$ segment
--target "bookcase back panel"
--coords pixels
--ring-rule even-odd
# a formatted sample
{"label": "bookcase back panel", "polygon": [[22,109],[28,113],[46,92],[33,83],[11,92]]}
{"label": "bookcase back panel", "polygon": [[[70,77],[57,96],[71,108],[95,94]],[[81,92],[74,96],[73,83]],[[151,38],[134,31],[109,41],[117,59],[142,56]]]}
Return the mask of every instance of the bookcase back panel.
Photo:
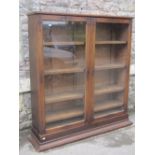
{"label": "bookcase back panel", "polygon": [[45,77],[45,94],[48,95],[63,94],[61,93],[69,92],[71,93],[75,91],[83,91],[85,87],[85,77],[84,73],[70,73],[68,74],[63,74],[48,76]]}
{"label": "bookcase back panel", "polygon": [[128,24],[119,24],[107,23],[109,24],[103,23],[97,23],[96,26],[96,41],[101,41],[105,40],[103,41],[114,40],[118,40],[118,41],[126,39],[127,41],[126,34],[127,36]]}
{"label": "bookcase back panel", "polygon": [[96,45],[95,50],[96,51],[95,54],[95,65],[98,66],[103,65],[118,64],[125,64],[127,60],[127,55],[126,44],[125,46],[123,45]]}
{"label": "bookcase back panel", "polygon": [[123,86],[125,81],[125,73],[126,73],[125,69],[116,69],[118,70],[110,69],[106,69],[108,70],[100,71],[95,71],[95,88],[98,89],[98,86],[102,86],[104,87],[114,85],[119,85]]}

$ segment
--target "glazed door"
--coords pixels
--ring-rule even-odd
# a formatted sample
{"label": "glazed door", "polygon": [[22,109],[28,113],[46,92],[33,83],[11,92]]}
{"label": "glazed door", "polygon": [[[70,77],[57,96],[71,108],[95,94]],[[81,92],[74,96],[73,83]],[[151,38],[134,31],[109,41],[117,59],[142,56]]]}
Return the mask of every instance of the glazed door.
{"label": "glazed door", "polygon": [[86,36],[85,38],[86,33],[85,29],[86,29],[86,21],[58,20],[45,20],[42,22],[43,38],[43,45],[44,67],[44,83],[45,101],[45,129],[60,128],[66,126],[72,126],[76,124],[84,122],[85,115],[84,111],[85,103],[85,85],[86,77],[85,48]]}
{"label": "glazed door", "polygon": [[127,62],[127,56],[128,52],[127,48],[128,41],[127,43],[128,38],[127,36],[128,28],[128,24],[115,23],[111,23],[97,22],[96,25],[95,47],[95,60],[94,87],[95,91],[94,92],[94,119],[102,117],[108,116],[119,113],[124,111],[125,99],[125,88],[126,84],[124,83],[128,82],[126,78],[128,65]]}
{"label": "glazed door", "polygon": [[125,100],[127,92],[126,85],[127,81],[129,64],[128,59],[128,24],[104,22],[97,22],[92,18],[82,19],[84,18],[70,18],[65,17],[58,20],[57,18],[48,20],[43,20],[42,24],[43,42],[44,72],[44,83],[45,105],[45,129],[51,131],[59,129],[63,132],[75,128],[90,124],[95,119],[119,113],[125,111]]}

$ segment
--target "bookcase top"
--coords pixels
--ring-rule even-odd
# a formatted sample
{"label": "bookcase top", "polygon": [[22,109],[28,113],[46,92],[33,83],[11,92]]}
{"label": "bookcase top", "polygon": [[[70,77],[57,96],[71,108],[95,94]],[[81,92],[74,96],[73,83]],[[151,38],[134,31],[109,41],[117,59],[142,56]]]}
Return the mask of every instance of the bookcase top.
{"label": "bookcase top", "polygon": [[35,15],[55,15],[64,16],[65,15],[70,16],[85,17],[95,17],[110,18],[116,18],[127,19],[131,19],[135,17],[129,16],[116,16],[106,15],[92,14],[78,14],[74,13],[76,14],[70,13],[62,13],[50,12],[46,12],[34,11],[36,12],[32,12],[28,13],[28,16]]}

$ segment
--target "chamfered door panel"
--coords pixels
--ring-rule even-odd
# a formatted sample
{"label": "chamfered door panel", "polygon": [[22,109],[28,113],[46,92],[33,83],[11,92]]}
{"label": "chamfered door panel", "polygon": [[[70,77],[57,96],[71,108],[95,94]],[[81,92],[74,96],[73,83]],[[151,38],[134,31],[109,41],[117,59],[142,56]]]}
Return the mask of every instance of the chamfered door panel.
{"label": "chamfered door panel", "polygon": [[127,24],[107,23],[97,22],[96,25],[95,51],[94,83],[95,87],[94,94],[94,118],[97,118],[102,117],[124,111],[123,107],[124,105],[124,101],[126,76],[127,70],[126,71],[127,63],[127,32],[128,26]]}
{"label": "chamfered door panel", "polygon": [[43,36],[43,44],[44,66],[44,76],[45,108],[45,117],[46,129],[57,127],[61,127],[80,122],[84,122],[85,112],[84,114],[85,100],[85,85],[86,77],[85,70],[86,72],[85,57],[85,44],[86,40],[85,36],[86,22],[72,21],[63,20],[65,21],[47,20],[42,22]]}

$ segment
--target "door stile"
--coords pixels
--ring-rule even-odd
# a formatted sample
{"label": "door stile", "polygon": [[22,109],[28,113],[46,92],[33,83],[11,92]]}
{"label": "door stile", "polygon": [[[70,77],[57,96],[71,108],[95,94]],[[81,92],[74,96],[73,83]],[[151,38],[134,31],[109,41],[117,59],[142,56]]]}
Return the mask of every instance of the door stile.
{"label": "door stile", "polygon": [[86,26],[86,90],[85,95],[86,93],[85,102],[86,103],[85,110],[85,120],[88,124],[93,120],[93,116],[94,98],[94,65],[95,59],[94,61],[95,53],[95,41],[96,25],[94,19],[90,18],[88,18]]}
{"label": "door stile", "polygon": [[125,82],[125,87],[124,102],[124,112],[127,113],[128,111],[128,100],[129,88],[129,84],[130,70],[131,53],[131,40],[132,26],[132,20],[130,20],[130,21],[127,32],[127,39],[128,43],[127,48],[127,65],[126,69],[127,69],[126,73]]}

